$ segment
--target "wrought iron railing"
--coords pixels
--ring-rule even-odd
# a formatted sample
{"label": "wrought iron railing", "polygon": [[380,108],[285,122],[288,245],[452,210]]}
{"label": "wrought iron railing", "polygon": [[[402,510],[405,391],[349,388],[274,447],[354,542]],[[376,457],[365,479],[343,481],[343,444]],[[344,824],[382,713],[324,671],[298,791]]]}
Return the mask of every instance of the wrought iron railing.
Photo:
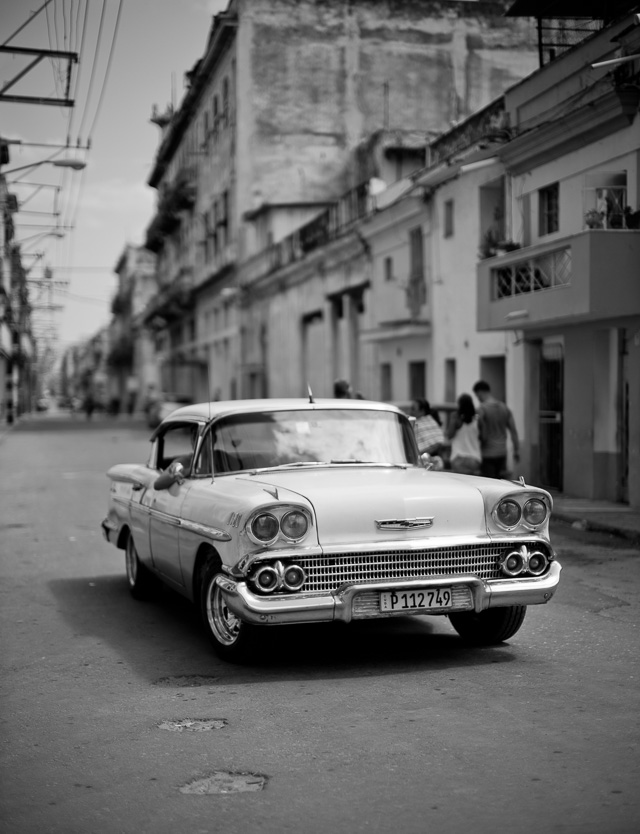
{"label": "wrought iron railing", "polygon": [[491,288],[492,300],[523,294],[544,291],[571,284],[572,266],[572,256],[571,247],[566,247],[542,253],[538,255],[491,268]]}

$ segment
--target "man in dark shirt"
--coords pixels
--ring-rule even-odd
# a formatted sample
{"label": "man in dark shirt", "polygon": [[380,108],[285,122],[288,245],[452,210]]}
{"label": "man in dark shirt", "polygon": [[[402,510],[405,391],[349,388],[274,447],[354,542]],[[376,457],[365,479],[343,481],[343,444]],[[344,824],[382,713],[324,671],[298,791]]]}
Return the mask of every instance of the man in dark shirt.
{"label": "man in dark shirt", "polygon": [[519,461],[519,438],[512,413],[508,407],[492,395],[489,384],[483,380],[479,380],[472,388],[480,404],[478,411],[478,426],[482,457],[481,474],[490,477],[498,478],[505,477],[507,471],[507,432],[509,432],[513,446],[513,457],[515,461]]}

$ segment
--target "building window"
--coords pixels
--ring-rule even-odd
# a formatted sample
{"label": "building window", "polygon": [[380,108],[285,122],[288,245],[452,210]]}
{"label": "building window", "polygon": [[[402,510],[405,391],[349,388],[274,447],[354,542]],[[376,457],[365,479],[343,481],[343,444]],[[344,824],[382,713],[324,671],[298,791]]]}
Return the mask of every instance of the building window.
{"label": "building window", "polygon": [[424,257],[423,236],[422,227],[418,226],[410,230],[409,235],[410,241],[410,277],[419,276],[423,277],[424,265]]}
{"label": "building window", "polygon": [[555,183],[547,187],[539,190],[539,235],[542,236],[559,231],[559,184]]}
{"label": "building window", "polygon": [[223,127],[228,127],[230,120],[229,108],[230,104],[229,99],[229,81],[228,77],[223,78],[222,93],[222,115]]}
{"label": "building window", "polygon": [[384,401],[391,401],[393,397],[392,386],[392,367],[391,363],[380,363],[380,381],[381,399]]}
{"label": "building window", "polygon": [[384,277],[385,281],[393,281],[393,259],[390,257],[385,257],[384,262]]}
{"label": "building window", "polygon": [[457,386],[456,377],[456,358],[450,358],[445,360],[445,402],[449,402],[452,403],[456,401],[456,390]]}
{"label": "building window", "polygon": [[421,309],[426,302],[426,283],[424,273],[423,227],[419,226],[409,231],[409,249],[410,263],[408,280],[406,290],[406,303],[411,315],[415,319],[419,318]]}
{"label": "building window", "polygon": [[203,125],[203,138],[202,145],[205,150],[208,145],[209,140],[210,136],[209,117],[209,112],[205,110],[204,114]]}
{"label": "building window", "polygon": [[425,361],[409,362],[408,368],[409,374],[409,393],[410,399],[421,398],[426,398],[426,376],[427,374]]}
{"label": "building window", "polygon": [[449,199],[444,202],[444,238],[452,237],[454,234],[454,199]]}
{"label": "building window", "polygon": [[219,128],[219,103],[218,96],[214,95],[213,99],[212,120],[212,131],[213,135],[214,143],[217,141],[217,137]]}

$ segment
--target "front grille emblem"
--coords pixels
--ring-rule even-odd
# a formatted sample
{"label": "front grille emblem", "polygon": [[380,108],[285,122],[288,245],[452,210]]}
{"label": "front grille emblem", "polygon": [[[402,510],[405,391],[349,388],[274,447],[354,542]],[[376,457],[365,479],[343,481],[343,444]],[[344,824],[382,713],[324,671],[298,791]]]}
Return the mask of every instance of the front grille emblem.
{"label": "front grille emblem", "polygon": [[410,529],[423,529],[432,527],[434,517],[418,517],[416,518],[375,520],[376,526],[381,530],[388,530],[392,531]]}

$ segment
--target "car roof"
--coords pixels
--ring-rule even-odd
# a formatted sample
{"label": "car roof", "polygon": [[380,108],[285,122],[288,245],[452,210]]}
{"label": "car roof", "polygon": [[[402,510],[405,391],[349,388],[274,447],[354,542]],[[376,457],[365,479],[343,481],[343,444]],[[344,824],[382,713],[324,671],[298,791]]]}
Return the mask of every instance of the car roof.
{"label": "car roof", "polygon": [[307,398],[272,398],[268,399],[257,399],[218,401],[190,404],[179,408],[164,420],[162,424],[184,420],[194,420],[207,422],[212,419],[233,414],[297,410],[305,410],[312,411],[322,409],[377,410],[398,413],[402,413],[401,409],[391,404],[383,402],[353,399],[325,398],[311,401]]}

